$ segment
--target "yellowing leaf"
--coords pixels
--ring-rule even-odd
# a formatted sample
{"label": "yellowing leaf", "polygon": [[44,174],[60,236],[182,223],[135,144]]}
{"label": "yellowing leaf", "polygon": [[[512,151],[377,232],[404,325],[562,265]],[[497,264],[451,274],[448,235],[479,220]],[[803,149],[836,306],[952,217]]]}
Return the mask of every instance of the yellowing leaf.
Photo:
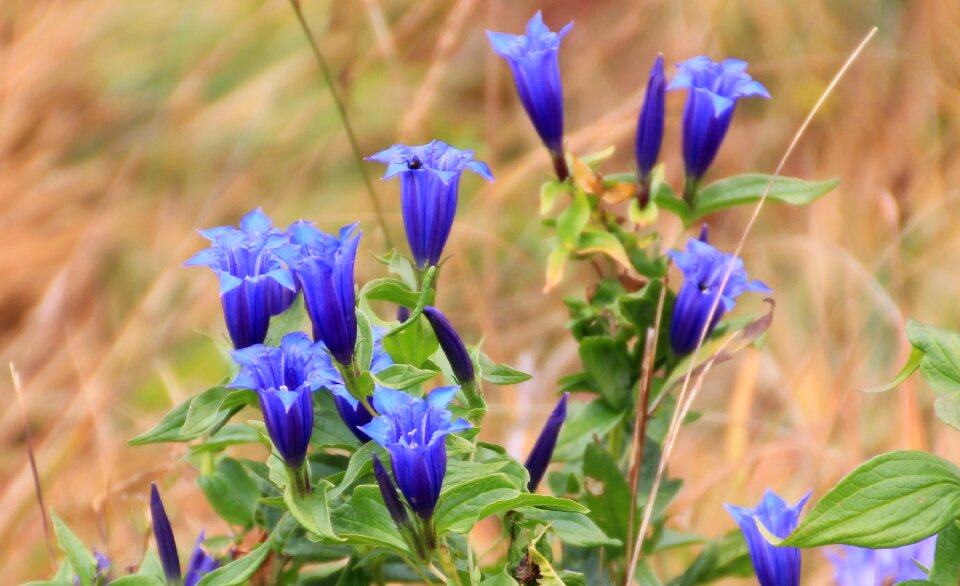
{"label": "yellowing leaf", "polygon": [[602,196],[605,201],[611,204],[619,204],[635,196],[637,188],[635,184],[623,182],[618,182],[606,188],[603,192]]}
{"label": "yellowing leaf", "polygon": [[641,210],[638,201],[634,200],[630,205],[628,211],[628,217],[630,221],[642,227],[650,224],[656,220],[658,216],[658,209],[656,203],[651,200],[645,209]]}
{"label": "yellowing leaf", "polygon": [[602,180],[587,163],[573,155],[570,155],[572,166],[572,173],[574,185],[583,191],[587,193],[596,195],[602,193],[603,188],[603,184]]}
{"label": "yellowing leaf", "polygon": [[547,260],[546,267],[546,282],[543,290],[545,293],[550,291],[561,281],[563,276],[568,254],[566,250],[562,248],[556,248],[550,254]]}
{"label": "yellowing leaf", "polygon": [[625,268],[632,269],[632,265],[620,241],[613,235],[607,232],[590,230],[581,233],[577,248],[577,252],[586,253],[599,252],[609,256]]}

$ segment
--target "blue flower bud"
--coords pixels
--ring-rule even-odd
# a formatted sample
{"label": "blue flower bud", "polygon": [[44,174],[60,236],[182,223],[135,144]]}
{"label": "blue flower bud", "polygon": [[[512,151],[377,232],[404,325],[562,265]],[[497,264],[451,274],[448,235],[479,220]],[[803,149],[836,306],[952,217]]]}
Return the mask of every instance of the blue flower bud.
{"label": "blue flower bud", "polygon": [[403,220],[408,242],[417,267],[422,270],[439,263],[453,223],[457,207],[459,182],[463,170],[468,169],[490,181],[494,179],[486,163],[473,160],[473,150],[460,150],[438,140],[434,140],[427,144],[417,146],[395,145],[366,159],[386,163],[388,167],[383,180],[399,175],[401,180],[401,204]]}
{"label": "blue flower bud", "polygon": [[447,459],[445,438],[449,434],[470,428],[470,423],[461,418],[454,420],[447,406],[456,394],[458,386],[435,388],[424,398],[413,397],[402,391],[384,388],[376,389],[373,398],[373,406],[379,415],[360,429],[390,453],[393,475],[401,492],[413,510],[424,520],[430,519],[438,501],[446,470]]}
{"label": "blue flower bud", "polygon": [[151,483],[151,496],[150,505],[154,536],[156,541],[159,555],[165,578],[170,584],[179,584],[182,575],[175,538],[162,501],[155,483]]}
{"label": "blue flower bud", "polygon": [[240,374],[227,387],[251,389],[257,392],[267,431],[274,445],[288,466],[293,469],[300,469],[305,460],[313,425],[313,411],[312,392],[321,386],[319,371],[325,353],[320,343],[314,344],[307,335],[301,332],[293,332],[282,337],[280,348],[258,345],[233,352],[234,361],[241,366]]}
{"label": "blue flower bud", "polygon": [[916,543],[892,549],[871,549],[844,545],[838,547],[836,552],[830,551],[826,553],[833,564],[835,571],[834,580],[838,586],[881,586],[900,583],[912,580],[926,580],[928,576],[919,566],[929,567],[933,564],[937,537],[933,535]]}
{"label": "blue flower bud", "polygon": [[386,507],[392,519],[401,530],[410,524],[410,520],[405,507],[401,501],[394,485],[388,473],[377,456],[373,455],[374,472]]}
{"label": "blue flower bud", "polygon": [[765,528],[776,537],[783,538],[787,537],[797,525],[800,512],[810,496],[810,492],[793,507],[788,506],[781,498],[768,489],[761,502],[755,509],[751,509],[725,504],[725,508],[737,522],[746,540],[751,560],[760,586],[798,586],[800,581],[801,555],[799,548],[774,546],[767,541],[760,532],[756,522],[762,523]]}
{"label": "blue flower bud", "polygon": [[428,306],[423,309],[423,314],[429,322],[459,384],[466,385],[473,381],[475,374],[474,364],[463,342],[447,318],[435,307]]}
{"label": "blue flower bud", "polygon": [[567,405],[569,393],[564,393],[554,410],[548,418],[525,463],[526,468],[529,474],[528,489],[531,493],[535,492],[549,465],[557,442],[559,433],[567,415]]}
{"label": "blue flower bud", "polygon": [[666,81],[664,73],[663,56],[659,54],[650,73],[643,105],[640,112],[637,124],[636,143],[636,161],[638,169],[638,174],[641,179],[647,181],[658,160],[663,138],[665,117],[665,95]]}
{"label": "blue flower bud", "polygon": [[561,171],[559,165],[563,160],[563,145],[564,131],[562,86],[558,58],[560,42],[573,26],[572,21],[558,32],[551,31],[543,22],[542,14],[539,10],[527,24],[525,36],[487,31],[488,38],[495,52],[506,60],[510,66],[521,102],[542,141],[552,154],[561,180],[565,180],[565,168]]}
{"label": "blue flower bud", "polygon": [[769,99],[770,95],[766,88],[746,73],[747,63],[736,59],[726,59],[719,64],[704,56],[699,56],[678,64],[678,73],[668,86],[667,90],[689,89],[683,117],[683,151],[687,180],[699,181],[712,163],[728,130],[738,100],[745,97],[758,96]]}
{"label": "blue flower bud", "polygon": [[204,575],[211,572],[219,567],[219,563],[211,556],[206,552],[202,545],[205,539],[205,532],[201,531],[190,558],[184,580],[184,586],[196,586]]}
{"label": "blue flower bud", "polygon": [[[367,443],[371,438],[359,428],[371,421],[373,416],[364,405],[353,396],[348,389],[341,373],[327,353],[320,353],[317,370],[313,373],[316,381],[319,385],[333,394],[336,406],[341,418],[348,428],[361,443]],[[385,350],[383,344],[384,329],[379,327],[373,327],[373,347],[371,363],[368,370],[374,375],[394,364],[393,360]],[[366,364],[360,366],[366,369]],[[380,387],[376,384],[375,389]]]}
{"label": "blue flower bud", "polygon": [[287,231],[291,244],[279,250],[280,256],[288,263],[304,293],[305,304],[313,326],[314,340],[323,342],[338,362],[345,365],[350,364],[354,354],[357,336],[356,303],[354,285],[354,269],[360,233],[354,224],[342,228],[337,236],[325,234],[310,222],[300,221],[290,226]]}
{"label": "blue flower bud", "polygon": [[224,226],[200,231],[201,235],[211,241],[210,248],[202,250],[185,262],[185,266],[208,266],[219,276],[221,301],[228,331],[235,348],[239,349],[263,342],[268,329],[270,317],[286,310],[296,296],[298,289],[291,273],[283,264],[277,253],[288,241],[281,231],[272,227],[269,218],[258,208],[245,215],[240,224],[240,229]]}
{"label": "blue flower bud", "polygon": [[[688,240],[686,252],[672,251],[667,252],[684,275],[684,280],[674,305],[670,326],[670,341],[676,355],[684,355],[694,350],[705,328],[705,338],[709,336],[724,313],[733,309],[737,297],[746,291],[770,293],[771,289],[759,281],[749,282],[742,260],[738,257],[720,252],[706,241],[706,228],[699,239],[692,238]],[[733,269],[722,291],[720,287],[731,262]],[[710,314],[719,294],[720,300],[709,322]]]}

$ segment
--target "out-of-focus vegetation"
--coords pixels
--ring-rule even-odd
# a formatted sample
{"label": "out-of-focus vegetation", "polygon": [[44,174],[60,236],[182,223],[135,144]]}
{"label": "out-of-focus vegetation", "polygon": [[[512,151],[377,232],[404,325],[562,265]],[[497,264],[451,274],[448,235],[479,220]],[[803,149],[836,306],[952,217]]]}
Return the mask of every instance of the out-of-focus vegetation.
{"label": "out-of-focus vegetation", "polygon": [[[304,0],[304,9],[347,103],[362,151],[370,154],[400,140],[423,142],[435,137],[477,151],[498,177],[493,185],[466,178],[457,222],[447,251],[460,259],[444,271],[443,304],[469,340],[484,331],[486,352],[535,374],[529,384],[493,391],[487,436],[505,438],[514,455],[524,454],[552,405],[556,379],[576,366],[576,346],[562,330],[564,289],[542,294],[544,250],[536,190],[551,168],[517,101],[505,66],[488,48],[483,29],[518,30],[538,7],[552,26],[575,20],[561,57],[571,150],[584,153],[616,143],[618,163],[630,164],[635,119],[650,63],[659,50],[670,64],[696,54],[745,58],[775,98],[743,104],[715,166],[717,176],[747,171],[771,172],[794,132],[847,54],[872,25],[881,31],[817,117],[785,172],[796,177],[841,177],[840,188],[807,209],[768,205],[744,252],[752,273],[775,289],[779,309],[765,346],[717,369],[698,402],[703,420],[683,433],[672,466],[689,481],[674,506],[673,526],[715,536],[733,527],[720,502],[754,502],[767,484],[794,500],[813,485],[818,493],[870,454],[896,447],[926,448],[955,461],[960,457],[958,434],[931,423],[930,394],[913,392],[918,380],[887,396],[860,395],[855,389],[888,380],[910,352],[902,332],[905,315],[955,328],[960,320],[960,232],[960,4],[953,1],[806,0],[566,1]],[[195,485],[182,447],[127,447],[126,440],[153,425],[162,412],[211,380],[217,350],[207,335],[224,335],[214,277],[179,265],[203,244],[194,229],[232,222],[259,204],[281,225],[304,216],[329,229],[360,218],[364,231],[363,251],[384,246],[334,105],[287,1],[173,2],[11,0],[0,5],[0,358],[5,365],[0,387],[6,409],[0,411],[0,566],[9,584],[48,575],[47,551],[27,458],[26,435],[5,363],[18,370],[46,502],[119,567],[139,562],[146,543],[146,495],[150,479],[164,482],[173,523],[189,536],[204,526],[224,533]],[[666,153],[668,176],[678,177],[681,96],[670,96]],[[711,217],[714,243],[734,242],[750,214],[741,209]],[[402,242],[397,186],[375,183],[395,242]],[[829,582],[830,569],[808,554],[805,574],[812,585]],[[358,280],[375,273],[376,261],[360,256]]]}

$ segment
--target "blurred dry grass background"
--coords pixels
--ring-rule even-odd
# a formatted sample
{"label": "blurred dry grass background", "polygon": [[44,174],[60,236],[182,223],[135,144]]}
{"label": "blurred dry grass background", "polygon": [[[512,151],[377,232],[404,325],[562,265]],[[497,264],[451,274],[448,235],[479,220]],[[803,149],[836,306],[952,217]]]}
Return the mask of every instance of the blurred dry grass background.
{"label": "blurred dry grass background", "polygon": [[[776,289],[778,312],[766,347],[717,368],[697,402],[705,417],[682,434],[671,471],[689,480],[675,507],[674,526],[715,536],[733,527],[719,503],[753,503],[769,484],[792,500],[813,486],[819,493],[863,458],[886,449],[920,446],[960,462],[960,435],[932,421],[929,392],[919,380],[885,396],[862,395],[854,389],[888,380],[906,356],[902,333],[905,315],[960,328],[960,231],[960,4],[954,0],[589,0],[457,0],[304,1],[304,8],[345,96],[362,149],[369,154],[399,140],[440,139],[477,150],[499,178],[492,186],[466,177],[440,301],[470,341],[484,335],[487,352],[536,374],[521,388],[494,389],[487,436],[505,440],[515,456],[524,454],[545,415],[557,377],[575,367],[577,350],[564,332],[563,294],[581,294],[587,275],[572,274],[560,291],[542,295],[543,232],[537,218],[537,189],[550,167],[513,93],[506,66],[488,50],[483,29],[518,31],[538,6],[552,26],[577,21],[562,51],[569,148],[583,154],[616,143],[619,167],[629,166],[634,123],[649,66],[658,50],[672,63],[699,53],[744,58],[775,99],[743,104],[713,174],[771,170],[800,122],[850,50],[873,25],[881,31],[817,117],[786,172],[809,178],[841,177],[841,188],[805,210],[768,205],[744,252],[752,273]],[[148,428],[173,404],[218,380],[222,367],[209,337],[223,331],[213,276],[178,265],[203,244],[194,229],[232,222],[259,204],[281,225],[306,216],[329,230],[358,218],[363,222],[365,251],[384,246],[333,106],[286,0],[142,3],[119,0],[7,0],[0,4],[0,347],[0,397],[0,562],[5,584],[44,577],[50,570],[26,455],[25,432],[5,364],[13,361],[19,373],[46,499],[88,542],[109,553],[118,567],[138,562],[145,546],[145,497],[149,480],[162,480],[178,536],[185,545],[202,526],[222,532],[199,491],[179,446],[128,448],[125,440]],[[710,218],[715,242],[733,247],[750,212],[732,211]],[[670,176],[678,177],[680,96],[671,96],[665,152]],[[395,241],[403,241],[396,183],[377,183]],[[811,552],[804,584],[829,584],[829,569]],[[365,256],[358,268],[361,280],[376,275],[377,264]],[[668,238],[680,238],[680,226],[664,221]]]}

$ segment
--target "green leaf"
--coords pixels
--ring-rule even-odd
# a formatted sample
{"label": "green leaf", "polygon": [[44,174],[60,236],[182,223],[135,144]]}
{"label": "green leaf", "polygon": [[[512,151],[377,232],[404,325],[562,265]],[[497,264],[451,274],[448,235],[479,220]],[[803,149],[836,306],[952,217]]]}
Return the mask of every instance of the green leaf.
{"label": "green leaf", "polygon": [[306,314],[304,307],[303,295],[298,294],[291,305],[282,313],[271,318],[270,320],[268,332],[265,339],[264,345],[271,346],[279,346],[282,339],[286,334],[303,330]]}
{"label": "green leaf", "polygon": [[420,369],[428,359],[438,349],[439,344],[432,329],[423,317],[418,315],[411,318],[412,324],[404,329],[391,336],[383,338],[384,347],[396,363],[404,363]]}
{"label": "green leaf", "polygon": [[338,498],[353,484],[362,476],[371,474],[373,469],[372,456],[377,451],[383,460],[384,456],[383,451],[376,443],[371,441],[364,444],[358,449],[353,454],[350,458],[348,465],[343,477],[338,485],[328,492],[331,498]]}
{"label": "green leaf", "polygon": [[377,382],[383,386],[394,389],[406,389],[418,385],[431,379],[437,375],[437,371],[433,370],[420,369],[406,364],[394,364],[373,375]]}
{"label": "green leaf", "polygon": [[354,363],[360,366],[361,371],[368,371],[372,363],[373,349],[373,332],[371,324],[366,315],[361,311],[356,312],[358,334],[355,349]]}
{"label": "green leaf", "polygon": [[289,485],[284,492],[284,500],[291,514],[308,532],[312,539],[328,541],[342,541],[336,534],[332,526],[327,492],[331,485],[325,481],[320,481],[311,494],[304,496],[296,495]]}
{"label": "green leaf", "polygon": [[691,211],[687,203],[682,199],[677,197],[670,186],[665,182],[660,182],[652,196],[652,200],[659,208],[667,211],[679,217],[685,226],[691,223]]}
{"label": "green leaf", "polygon": [[156,426],[148,431],[128,441],[128,445],[137,446],[155,443],[188,441],[180,438],[180,431],[186,419],[187,412],[192,402],[197,397],[191,397],[171,410],[163,416]]}
{"label": "green leaf", "polygon": [[327,447],[333,447],[351,450],[355,450],[358,446],[359,442],[343,422],[336,408],[333,395],[326,391],[319,391],[314,393],[314,425],[310,440],[311,446],[316,449]]}
{"label": "green leaf", "polygon": [[606,535],[588,516],[578,513],[559,511],[523,510],[524,516],[549,524],[551,529],[560,539],[566,545],[578,547],[585,547],[622,546],[621,542]]}
{"label": "green leaf", "polygon": [[551,180],[541,184],[540,195],[540,204],[539,211],[541,216],[548,214],[552,209],[558,196],[568,192],[569,184],[565,182],[561,182],[556,180]]}
{"label": "green leaf", "polygon": [[935,558],[928,577],[930,582],[939,586],[956,586],[960,581],[960,528],[955,520],[939,532],[936,542]]}
{"label": "green leaf", "polygon": [[510,575],[510,571],[509,564],[506,564],[500,572],[490,577],[483,580],[480,584],[480,586],[519,586],[518,582]]}
{"label": "green leaf", "polygon": [[110,586],[164,586],[163,582],[151,576],[141,575],[128,575],[110,581]]}
{"label": "green leaf", "polygon": [[449,488],[442,489],[439,502],[434,515],[437,531],[441,534],[451,531],[458,533],[466,533],[477,523],[484,508],[498,502],[516,497],[520,492],[506,475],[497,473],[470,480]]}
{"label": "green leaf", "polygon": [[241,586],[257,571],[266,559],[271,550],[273,533],[269,538],[246,555],[204,576],[196,586]]}
{"label": "green leaf", "polygon": [[586,196],[583,192],[578,190],[572,202],[560,215],[557,220],[557,233],[563,243],[570,248],[575,248],[578,243],[580,235],[589,221],[591,211],[589,202]]}
{"label": "green leaf", "polygon": [[860,466],[843,479],[816,504],[800,525],[782,544],[790,546],[805,547],[833,544],[846,544],[872,548],[891,548],[913,543],[939,531],[955,518],[960,507],[960,469],[939,457],[920,451],[897,451],[875,457]]}
{"label": "green leaf", "polygon": [[360,485],[353,490],[350,501],[334,509],[332,517],[333,525],[338,535],[349,543],[370,545],[388,548],[409,554],[409,550],[383,502],[379,487],[374,485]]}
{"label": "green leaf", "polygon": [[587,371],[595,381],[602,396],[613,407],[622,407],[630,394],[631,388],[631,364],[625,345],[609,337],[603,336],[589,336],[581,339],[579,349],[580,357]]}
{"label": "green leaf", "polygon": [[622,542],[626,542],[628,520],[631,503],[631,495],[628,482],[612,457],[606,449],[596,444],[587,444],[583,460],[584,490],[582,501],[590,510],[590,518],[609,536]]}
{"label": "green leaf", "polygon": [[65,554],[80,581],[81,586],[91,586],[95,574],[96,562],[92,554],[81,541],[60,518],[55,512],[51,511],[51,518],[60,548]]}
{"label": "green leaf", "polygon": [[710,542],[682,575],[670,581],[669,586],[696,586],[732,576],[745,577],[753,575],[753,571],[746,542],[740,530],[734,530],[717,540]]}
{"label": "green leaf", "polygon": [[[770,183],[772,176],[763,174],[746,174],[718,180],[698,191],[689,223],[704,215],[728,208],[758,202]],[[810,203],[835,188],[839,183],[839,179],[831,179],[820,181],[810,181],[789,177],[777,177],[770,189],[766,200],[796,205],[804,205]]]}
{"label": "green leaf", "polygon": [[253,526],[254,516],[260,495],[256,482],[249,476],[246,470],[237,460],[230,458],[223,458],[216,465],[213,474],[197,477],[197,483],[206,496],[212,507],[220,517],[232,524],[248,527]]}
{"label": "green leaf", "polygon": [[214,429],[219,429],[242,407],[256,402],[256,393],[251,390],[230,388],[219,386],[208,389],[195,397],[188,408],[185,420],[179,434],[181,441],[188,441],[196,438]]}
{"label": "green leaf", "polygon": [[861,391],[870,393],[879,392],[885,392],[897,387],[905,381],[919,367],[924,356],[924,352],[918,348],[913,347],[909,356],[907,362],[893,380],[888,383],[878,386],[862,389]]}
{"label": "green leaf", "polygon": [[385,301],[410,308],[416,307],[420,292],[415,290],[410,287],[402,280],[395,278],[380,278],[367,282],[359,293],[368,300],[374,300]]}
{"label": "green leaf", "polygon": [[222,451],[227,447],[234,445],[238,445],[259,443],[260,439],[259,433],[249,425],[245,424],[230,424],[225,426],[212,435],[205,442],[190,446],[190,452],[192,455],[197,454]]}
{"label": "green leaf", "polygon": [[480,377],[485,381],[497,385],[509,385],[522,383],[530,379],[532,375],[517,370],[510,366],[505,364],[497,364],[491,361],[482,351],[479,355],[479,367]]}
{"label": "green leaf", "polygon": [[625,415],[625,411],[613,408],[604,401],[599,399],[585,405],[580,402],[571,401],[568,405],[568,417],[560,433],[553,457],[553,461],[573,461],[579,459],[595,433],[599,437],[603,437],[620,422]]}
{"label": "green leaf", "polygon": [[155,551],[149,549],[145,554],[136,575],[152,577],[161,582],[165,582],[165,578],[161,562]]}
{"label": "green leaf", "polygon": [[947,393],[960,392],[960,334],[924,324],[915,320],[909,320],[907,326],[907,336],[911,344],[922,351],[924,355],[919,367],[922,374],[933,390],[939,393]]}
{"label": "green leaf", "polygon": [[385,265],[390,273],[397,276],[412,290],[417,288],[417,272],[412,260],[394,249],[391,249],[388,253],[382,256],[373,256],[380,262]]}
{"label": "green leaf", "polygon": [[941,421],[957,430],[960,430],[960,394],[954,393],[938,397],[934,404],[935,414]]}
{"label": "green leaf", "polygon": [[625,268],[629,270],[633,268],[621,241],[614,235],[607,231],[590,229],[582,232],[577,243],[576,248],[577,252],[582,254],[599,253],[605,254],[617,262]]}

